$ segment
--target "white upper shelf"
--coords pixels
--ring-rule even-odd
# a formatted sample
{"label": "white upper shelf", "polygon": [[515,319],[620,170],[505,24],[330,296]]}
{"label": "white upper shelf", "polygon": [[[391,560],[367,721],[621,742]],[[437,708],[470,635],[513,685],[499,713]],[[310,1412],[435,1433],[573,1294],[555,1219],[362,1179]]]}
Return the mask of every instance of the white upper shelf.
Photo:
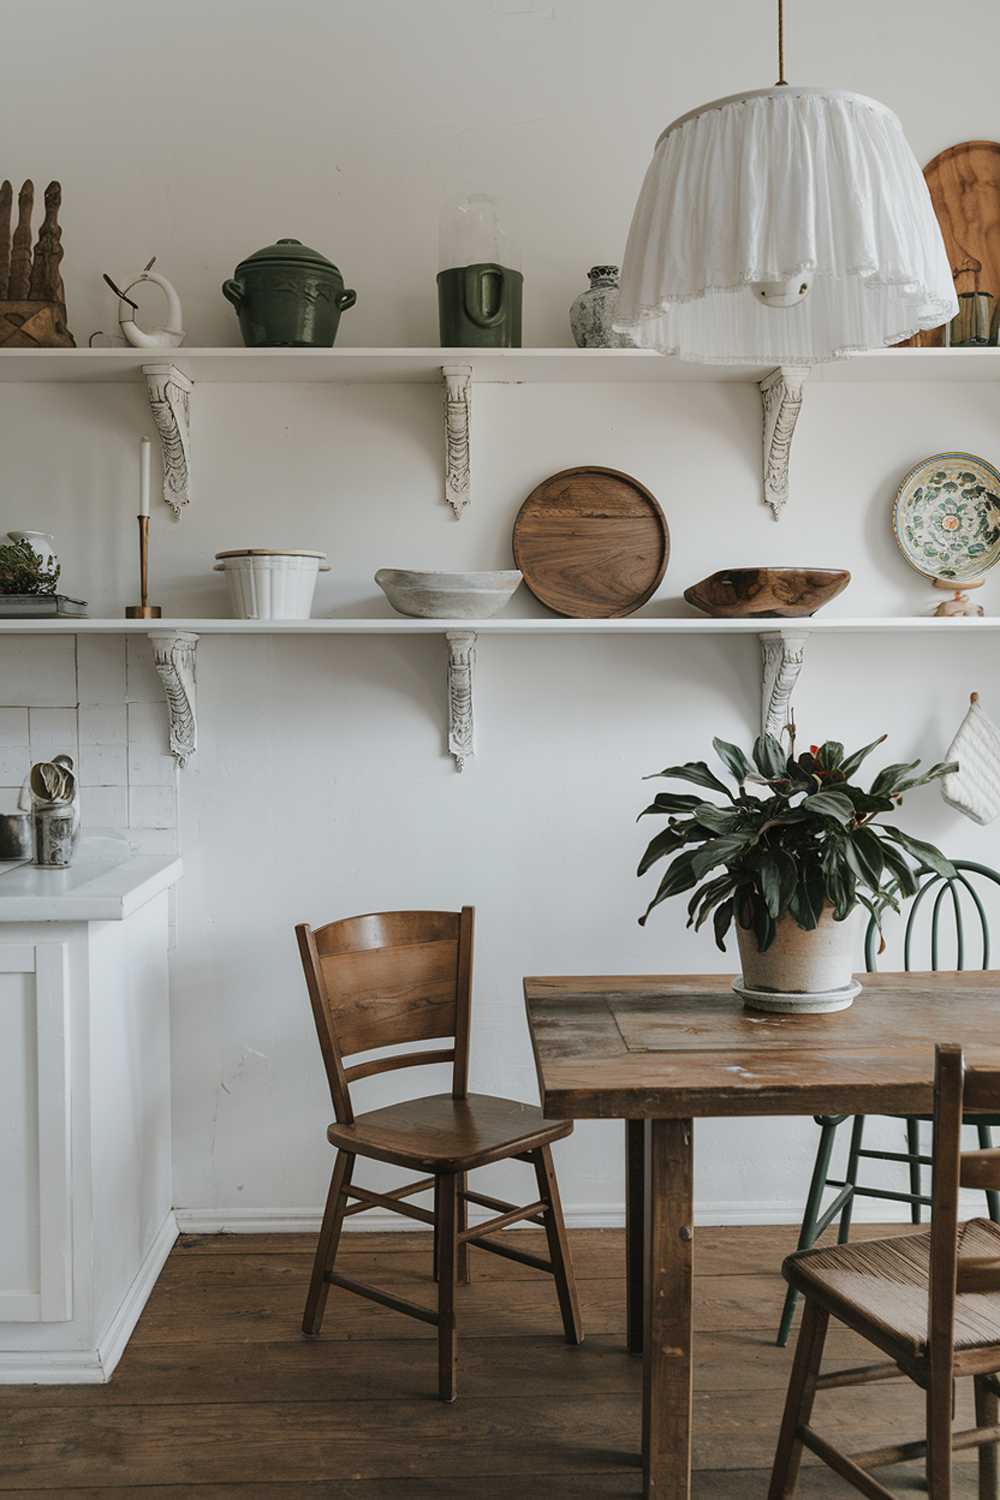
{"label": "white upper shelf", "polygon": [[[769,367],[698,365],[644,350],[519,349],[367,348],[300,349],[190,348],[173,349],[100,349],[0,350],[0,382],[127,382],[140,378],[143,365],[170,363],[196,383],[440,383],[443,364],[470,365],[473,379],[479,383],[758,382],[769,373]],[[894,349],[864,354],[814,367],[810,375],[813,382],[928,381],[1000,381],[1000,348],[967,349]]]}
{"label": "white upper shelf", "polygon": [[139,620],[118,618],[0,619],[0,633],[53,633],[60,634],[190,632],[200,635],[399,634],[441,635],[448,632],[472,632],[478,635],[601,634],[757,635],[773,632],[803,632],[813,635],[849,633],[887,633],[904,631],[976,633],[1000,630],[1000,617],[856,617],[720,619],[705,616],[677,617],[635,615],[618,619],[570,619],[559,617],[500,617],[483,620],[416,619],[400,616],[361,618],[320,618],[287,621],[245,620],[228,618]]}

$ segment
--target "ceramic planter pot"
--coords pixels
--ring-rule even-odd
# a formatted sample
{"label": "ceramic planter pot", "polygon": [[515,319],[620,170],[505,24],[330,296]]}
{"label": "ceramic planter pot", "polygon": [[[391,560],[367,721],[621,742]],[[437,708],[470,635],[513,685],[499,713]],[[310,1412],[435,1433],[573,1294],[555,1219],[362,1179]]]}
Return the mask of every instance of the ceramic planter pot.
{"label": "ceramic planter pot", "polygon": [[243,340],[246,347],[333,347],[341,314],[356,303],[356,291],[344,288],[343,278],[337,266],[320,253],[293,239],[283,239],[258,251],[239,264],[232,278],[223,283],[222,292],[237,310]]}
{"label": "ceramic planter pot", "polygon": [[755,933],[737,924],[736,929],[743,974],[736,988],[750,1008],[810,1013],[847,1008],[858,989],[852,975],[859,948],[859,910],[855,910],[843,923],[834,920],[832,907],[826,907],[815,930],[803,931],[788,914],[778,920],[774,940],[766,952],[759,952]]}

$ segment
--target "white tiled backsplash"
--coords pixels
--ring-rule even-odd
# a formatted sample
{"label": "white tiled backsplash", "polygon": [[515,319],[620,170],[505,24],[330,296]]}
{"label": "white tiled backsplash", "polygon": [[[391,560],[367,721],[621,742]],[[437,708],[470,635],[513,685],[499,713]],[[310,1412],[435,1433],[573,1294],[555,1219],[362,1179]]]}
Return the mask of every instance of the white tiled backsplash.
{"label": "white tiled backsplash", "polygon": [[137,847],[154,853],[177,847],[178,771],[168,746],[168,724],[162,686],[152,664],[151,645],[145,637],[20,635],[0,637],[0,811],[14,811],[22,783],[31,763],[64,752],[72,755],[78,770],[84,831],[113,829],[126,832]]}

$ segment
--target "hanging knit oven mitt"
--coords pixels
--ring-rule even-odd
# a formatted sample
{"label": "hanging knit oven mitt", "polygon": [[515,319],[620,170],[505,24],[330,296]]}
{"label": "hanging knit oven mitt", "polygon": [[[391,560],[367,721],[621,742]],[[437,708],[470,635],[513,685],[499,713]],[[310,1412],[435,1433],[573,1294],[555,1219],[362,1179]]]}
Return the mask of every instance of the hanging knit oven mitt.
{"label": "hanging knit oven mitt", "polygon": [[978,694],[973,693],[968,711],[948,751],[946,760],[958,762],[958,770],[945,777],[940,785],[945,801],[978,824],[987,825],[1000,816],[1000,732],[979,703]]}

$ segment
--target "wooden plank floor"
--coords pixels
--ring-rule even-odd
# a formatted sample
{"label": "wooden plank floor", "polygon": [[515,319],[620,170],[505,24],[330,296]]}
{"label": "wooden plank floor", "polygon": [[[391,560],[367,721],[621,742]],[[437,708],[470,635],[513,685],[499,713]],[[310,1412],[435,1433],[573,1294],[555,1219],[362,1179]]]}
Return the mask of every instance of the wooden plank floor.
{"label": "wooden plank floor", "polygon": [[[104,1387],[0,1387],[0,1495],[9,1500],[48,1494],[75,1500],[119,1500],[126,1495],[170,1500],[548,1500],[639,1496],[639,1363],[624,1354],[623,1236],[617,1231],[576,1231],[571,1235],[587,1339],[577,1350],[563,1344],[555,1294],[549,1277],[497,1257],[473,1252],[473,1283],[459,1292],[460,1348],[459,1401],[449,1408],[435,1400],[436,1364],[432,1328],[332,1289],[324,1334],[308,1341],[298,1331],[314,1238],[302,1235],[184,1237],[173,1251],[112,1382]],[[697,1231],[695,1444],[696,1500],[763,1500],[791,1357],[772,1344],[783,1288],[777,1269],[794,1231],[769,1227]],[[850,1451],[922,1434],[922,1398],[902,1383],[828,1393],[818,1400],[814,1425]],[[342,1270],[416,1300],[434,1301],[426,1233],[345,1235]],[[819,1500],[856,1493],[821,1467],[803,1468],[801,1500]],[[831,1331],[827,1367],[869,1361],[872,1352],[845,1329]],[[881,1473],[901,1496],[927,1495],[917,1465]],[[955,1500],[971,1500],[976,1493],[974,1460],[963,1454]],[[521,1247],[544,1252],[542,1231],[519,1230],[509,1236]],[[960,1424],[972,1425],[969,1397],[960,1393]]]}

